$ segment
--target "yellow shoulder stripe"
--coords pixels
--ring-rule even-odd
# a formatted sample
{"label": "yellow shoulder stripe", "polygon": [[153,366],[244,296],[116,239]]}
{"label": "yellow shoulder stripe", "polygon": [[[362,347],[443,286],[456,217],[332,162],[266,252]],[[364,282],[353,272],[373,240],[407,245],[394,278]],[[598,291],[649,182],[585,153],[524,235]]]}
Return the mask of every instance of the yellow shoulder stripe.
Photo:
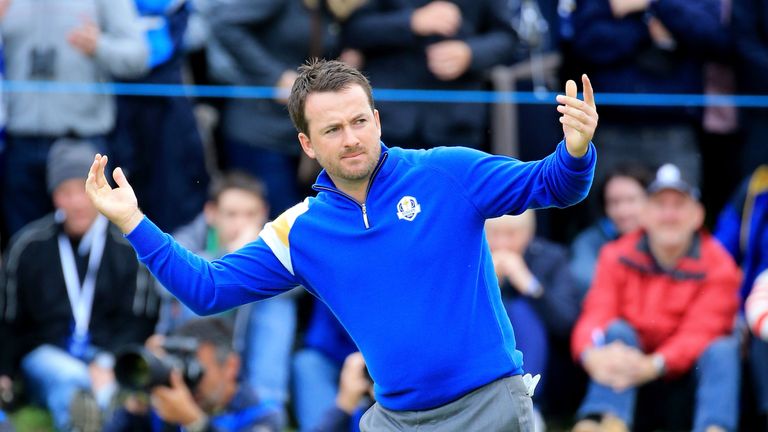
{"label": "yellow shoulder stripe", "polygon": [[289,235],[291,229],[297,218],[308,210],[308,198],[304,201],[287,210],[276,219],[266,225],[259,235],[269,247],[278,259],[291,274],[294,274],[293,264],[291,259]]}

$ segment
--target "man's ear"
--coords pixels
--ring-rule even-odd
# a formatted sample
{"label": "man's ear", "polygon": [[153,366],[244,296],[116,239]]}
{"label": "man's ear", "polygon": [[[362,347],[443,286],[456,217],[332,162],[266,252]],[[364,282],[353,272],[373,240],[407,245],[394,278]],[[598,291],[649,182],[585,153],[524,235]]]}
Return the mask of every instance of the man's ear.
{"label": "man's ear", "polygon": [[380,112],[376,109],[374,109],[373,112],[374,117],[377,127],[379,131],[379,136],[381,136],[381,123],[379,113]]}
{"label": "man's ear", "polygon": [[312,159],[316,159],[315,153],[310,139],[307,135],[302,132],[298,134],[299,141],[303,150],[308,157]]}

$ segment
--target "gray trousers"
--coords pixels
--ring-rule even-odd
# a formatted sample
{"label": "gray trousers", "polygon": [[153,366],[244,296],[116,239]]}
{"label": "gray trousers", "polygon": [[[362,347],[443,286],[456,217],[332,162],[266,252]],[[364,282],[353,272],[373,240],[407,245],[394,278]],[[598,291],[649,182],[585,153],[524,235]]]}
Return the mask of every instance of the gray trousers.
{"label": "gray trousers", "polygon": [[469,393],[457,400],[433,409],[417,411],[390,411],[377,403],[367,410],[360,421],[361,432],[417,431],[422,432],[469,432],[478,431],[533,432],[533,410],[532,401],[520,376],[511,376],[494,381]]}

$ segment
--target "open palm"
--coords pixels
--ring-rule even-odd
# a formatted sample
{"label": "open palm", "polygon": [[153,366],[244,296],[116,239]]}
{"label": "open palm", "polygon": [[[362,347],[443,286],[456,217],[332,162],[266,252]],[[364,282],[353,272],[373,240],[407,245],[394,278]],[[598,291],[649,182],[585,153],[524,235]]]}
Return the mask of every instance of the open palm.
{"label": "open palm", "polygon": [[584,90],[583,94],[584,100],[577,99],[577,84],[570,79],[566,84],[566,95],[557,95],[557,101],[562,104],[557,107],[558,111],[563,115],[560,117],[567,147],[570,154],[577,157],[584,155],[588,151],[588,146],[594,135],[598,121],[598,116],[591,84],[587,76],[583,74],[582,81]]}
{"label": "open palm", "polygon": [[143,216],[139,210],[136,196],[125,175],[121,168],[116,168],[113,173],[113,177],[118,187],[112,189],[105,175],[105,170],[108,160],[107,156],[97,154],[90,168],[86,182],[86,192],[96,208],[125,233],[130,232],[141,220]]}

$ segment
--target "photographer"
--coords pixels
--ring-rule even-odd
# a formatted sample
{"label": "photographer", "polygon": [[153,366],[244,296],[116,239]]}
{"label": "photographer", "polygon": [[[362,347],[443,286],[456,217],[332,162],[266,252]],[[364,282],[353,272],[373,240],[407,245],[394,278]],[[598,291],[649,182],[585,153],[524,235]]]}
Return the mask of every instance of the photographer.
{"label": "photographer", "polygon": [[359,430],[358,424],[361,416],[373,403],[372,394],[372,382],[367,370],[362,354],[358,351],[347,356],[344,362],[339,379],[339,388],[336,397],[335,406],[327,410],[318,425],[312,428],[312,432],[343,432]]}
{"label": "photographer", "polygon": [[[151,387],[149,407],[134,395],[128,398],[104,429],[105,432],[115,432],[139,430],[153,430],[153,416],[164,422],[163,429],[180,426],[187,432],[238,430],[243,431],[277,431],[280,418],[279,407],[260,403],[248,386],[240,385],[238,378],[240,370],[240,358],[232,347],[232,332],[228,325],[220,319],[211,318],[191,321],[182,326],[163,344],[165,352],[155,352],[161,361],[171,356],[183,357],[183,354],[167,348],[171,339],[181,337],[195,340],[194,358],[184,360],[184,371],[174,368],[169,377],[170,385],[159,385]],[[202,371],[195,384],[189,386],[188,381],[195,376],[190,372],[198,365]],[[123,376],[135,376],[134,370],[122,375],[119,371],[120,357],[115,371],[120,382]],[[148,374],[155,374],[151,369]]]}

